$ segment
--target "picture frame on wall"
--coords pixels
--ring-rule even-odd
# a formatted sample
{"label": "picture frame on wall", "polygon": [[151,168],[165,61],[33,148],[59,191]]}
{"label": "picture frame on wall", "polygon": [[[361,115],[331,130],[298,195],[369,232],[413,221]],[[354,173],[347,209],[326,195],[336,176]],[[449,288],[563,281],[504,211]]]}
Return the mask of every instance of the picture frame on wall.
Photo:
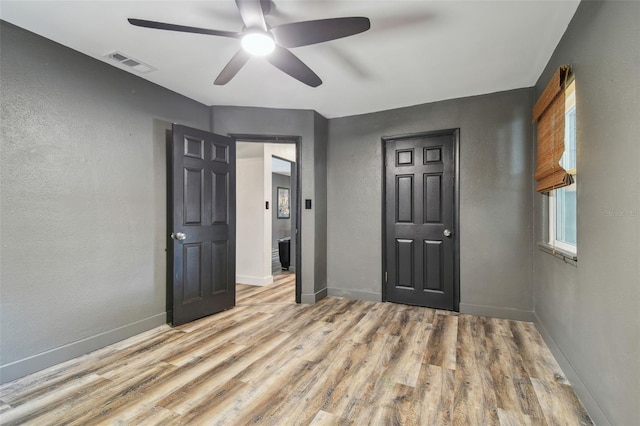
{"label": "picture frame on wall", "polygon": [[282,187],[277,187],[277,219],[290,219],[290,189]]}

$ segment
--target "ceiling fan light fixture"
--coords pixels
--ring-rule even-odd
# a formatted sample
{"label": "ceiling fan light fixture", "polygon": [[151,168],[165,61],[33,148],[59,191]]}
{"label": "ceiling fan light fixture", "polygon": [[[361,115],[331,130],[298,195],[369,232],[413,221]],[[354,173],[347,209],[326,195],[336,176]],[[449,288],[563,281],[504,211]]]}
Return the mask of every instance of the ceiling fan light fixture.
{"label": "ceiling fan light fixture", "polygon": [[240,32],[223,31],[214,29],[201,28],[134,18],[127,18],[130,24],[139,27],[186,33],[211,35],[241,40],[242,46],[229,61],[214,81],[214,85],[224,85],[234,77],[252,56],[265,56],[271,54],[267,59],[269,63],[291,77],[310,87],[318,87],[323,81],[308,66],[289,50],[291,48],[312,45],[355,35],[371,29],[370,19],[363,17],[343,17],[294,22],[279,25],[272,27],[265,21],[265,15],[271,7],[272,0],[235,0],[236,5],[244,26]]}
{"label": "ceiling fan light fixture", "polygon": [[275,43],[272,37],[266,33],[255,32],[253,33],[249,33],[243,36],[241,42],[243,49],[249,53],[256,56],[265,56],[271,53],[275,48]]}

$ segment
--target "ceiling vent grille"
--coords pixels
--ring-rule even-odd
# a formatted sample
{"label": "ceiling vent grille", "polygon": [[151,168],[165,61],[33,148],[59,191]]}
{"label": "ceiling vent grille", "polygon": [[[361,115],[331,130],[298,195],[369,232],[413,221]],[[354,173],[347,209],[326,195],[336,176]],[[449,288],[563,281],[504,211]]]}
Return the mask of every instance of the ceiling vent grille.
{"label": "ceiling vent grille", "polygon": [[140,73],[148,73],[156,70],[157,69],[136,59],[130,57],[120,52],[115,51],[105,56],[105,58],[110,60],[110,61],[119,63],[132,69]]}

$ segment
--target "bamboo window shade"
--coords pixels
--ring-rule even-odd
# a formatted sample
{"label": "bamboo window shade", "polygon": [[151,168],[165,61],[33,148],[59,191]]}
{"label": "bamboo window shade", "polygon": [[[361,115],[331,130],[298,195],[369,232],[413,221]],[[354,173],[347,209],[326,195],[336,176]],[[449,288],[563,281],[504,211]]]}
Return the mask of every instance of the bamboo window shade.
{"label": "bamboo window shade", "polygon": [[554,74],[551,80],[534,106],[533,111],[533,123],[537,123],[537,162],[535,176],[538,192],[546,192],[569,185],[573,183],[573,177],[559,164],[564,152],[565,124],[565,86],[570,73],[568,65],[562,65]]}

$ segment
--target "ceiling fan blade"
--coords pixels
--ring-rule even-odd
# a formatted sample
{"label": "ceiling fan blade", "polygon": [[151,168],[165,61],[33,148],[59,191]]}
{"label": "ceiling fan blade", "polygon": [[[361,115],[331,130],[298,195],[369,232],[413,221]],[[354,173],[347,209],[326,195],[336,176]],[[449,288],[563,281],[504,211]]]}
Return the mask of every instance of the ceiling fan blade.
{"label": "ceiling fan blade", "polygon": [[322,84],[322,80],[306,65],[301,60],[288,50],[279,46],[276,46],[275,50],[269,55],[265,57],[270,63],[292,77],[312,87],[316,87]]}
{"label": "ceiling fan blade", "polygon": [[271,31],[277,43],[284,47],[290,48],[309,45],[350,36],[366,31],[370,28],[370,20],[365,17],[344,17],[291,23],[273,27]]}
{"label": "ceiling fan blade", "polygon": [[274,7],[273,1],[271,0],[259,0],[260,2],[263,13],[264,16],[269,15]]}
{"label": "ceiling fan blade", "polygon": [[248,60],[250,58],[250,54],[245,51],[244,49],[240,49],[232,58],[225,67],[220,73],[213,84],[218,85],[223,85],[227,83],[235,76]]}
{"label": "ceiling fan blade", "polygon": [[249,29],[259,29],[266,32],[267,31],[267,27],[264,15],[262,4],[260,0],[235,0],[236,4],[246,28]]}
{"label": "ceiling fan blade", "polygon": [[220,36],[234,38],[240,38],[242,34],[233,32],[216,30],[199,28],[152,21],[129,18],[128,21],[131,25],[148,28],[181,32],[202,34]]}

